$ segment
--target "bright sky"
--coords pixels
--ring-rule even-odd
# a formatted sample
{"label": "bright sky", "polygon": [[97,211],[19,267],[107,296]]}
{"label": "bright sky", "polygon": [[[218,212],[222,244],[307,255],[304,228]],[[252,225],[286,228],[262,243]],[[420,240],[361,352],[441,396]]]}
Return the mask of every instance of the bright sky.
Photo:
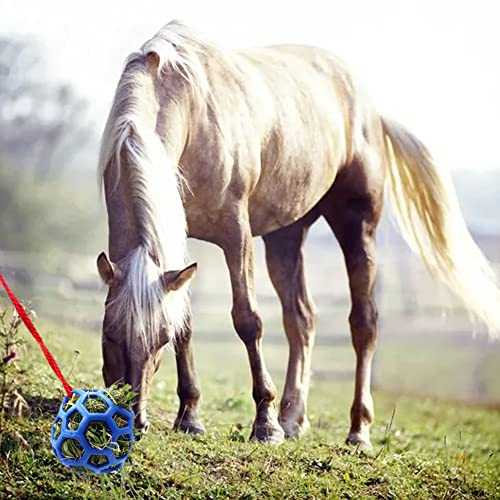
{"label": "bright sky", "polygon": [[452,168],[500,168],[499,144],[500,140],[500,0],[332,0],[282,1],[258,0],[236,1],[176,0],[168,1],[88,0],[84,2],[49,0],[0,0],[0,34],[33,35],[45,46],[54,77],[70,81],[92,102],[99,122],[103,121],[125,57],[149,38],[164,24],[173,18],[183,19],[215,41],[231,46],[259,45],[281,42],[305,43],[329,48],[348,62],[380,111],[401,121],[427,143],[439,161]]}

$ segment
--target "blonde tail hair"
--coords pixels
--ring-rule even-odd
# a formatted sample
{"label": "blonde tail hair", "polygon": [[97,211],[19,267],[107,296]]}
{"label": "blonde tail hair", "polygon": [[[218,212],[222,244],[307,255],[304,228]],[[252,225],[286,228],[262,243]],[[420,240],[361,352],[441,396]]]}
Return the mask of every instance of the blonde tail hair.
{"label": "blonde tail hair", "polygon": [[444,282],[464,303],[467,309],[482,320],[488,328],[491,338],[497,338],[500,332],[500,289],[495,273],[467,230],[451,180],[443,173],[438,171],[428,150],[417,138],[395,122],[382,118],[382,125],[387,158],[389,165],[388,181],[396,218],[406,241],[422,258],[432,275]]}

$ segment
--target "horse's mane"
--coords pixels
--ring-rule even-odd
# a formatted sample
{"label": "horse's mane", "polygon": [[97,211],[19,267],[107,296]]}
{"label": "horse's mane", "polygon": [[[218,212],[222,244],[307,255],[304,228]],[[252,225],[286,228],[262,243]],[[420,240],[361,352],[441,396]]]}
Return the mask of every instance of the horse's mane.
{"label": "horse's mane", "polygon": [[[171,323],[175,332],[182,328],[189,314],[186,289],[165,294],[160,278],[163,271],[183,268],[186,263],[186,221],[180,190],[178,169],[156,132],[156,121],[159,105],[155,86],[160,83],[164,72],[173,70],[188,83],[198,102],[209,102],[209,90],[207,77],[199,55],[211,49],[210,43],[201,40],[193,31],[179,21],[172,21],[161,29],[155,36],[127,58],[124,69],[116,90],[113,103],[102,138],[98,170],[99,186],[105,186],[112,194],[126,167],[129,194],[137,221],[140,245],[127,255],[120,264],[124,271],[124,282],[114,302],[113,315],[115,320],[124,323],[128,337],[140,335],[147,349],[151,347],[159,333],[160,327],[165,321]],[[159,60],[157,75],[153,75],[147,61],[147,54],[156,53]]]}
{"label": "horse's mane", "polygon": [[190,27],[178,20],[170,22],[157,32],[153,38],[145,42],[138,53],[132,53],[127,59],[126,63],[154,51],[159,55],[158,76],[161,80],[161,73],[167,66],[183,77],[190,86],[191,90],[197,93],[197,97],[207,99],[210,94],[208,81],[205,69],[202,63],[201,56],[222,51],[208,40],[204,39]]}
{"label": "horse's mane", "polygon": [[[119,129],[123,133],[127,133],[127,128],[131,121],[137,120],[141,112],[140,108],[146,105],[134,91],[142,88],[142,79],[149,74],[145,59],[148,53],[155,52],[159,57],[157,80],[161,83],[163,71],[167,68],[171,69],[185,80],[196,97],[198,102],[204,102],[211,105],[211,94],[205,69],[201,61],[200,55],[220,51],[217,47],[210,42],[201,38],[195,31],[180,21],[174,20],[165,25],[155,36],[143,44],[139,51],[132,53],[126,58],[122,75],[116,90],[113,105],[105,129],[102,140],[98,170],[98,182],[102,186],[105,172],[113,157],[117,152],[119,137],[115,130]],[[116,140],[110,143],[107,138]],[[119,156],[117,159],[119,168]],[[115,131],[113,135],[111,128]]]}

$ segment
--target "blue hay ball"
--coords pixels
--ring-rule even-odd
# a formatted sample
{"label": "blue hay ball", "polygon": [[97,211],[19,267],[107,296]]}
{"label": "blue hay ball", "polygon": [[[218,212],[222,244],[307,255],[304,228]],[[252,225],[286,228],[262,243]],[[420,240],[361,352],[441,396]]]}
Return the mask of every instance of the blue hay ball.
{"label": "blue hay ball", "polygon": [[[59,461],[65,466],[82,470],[84,468],[99,474],[116,471],[124,464],[130,452],[134,439],[133,431],[134,421],[134,413],[113,403],[104,390],[88,390],[74,389],[72,393],[78,395],[78,400],[68,410],[64,409],[69,400],[68,396],[64,398],[52,427],[51,436],[52,449]],[[85,405],[91,397],[103,401],[107,407],[105,412],[93,413],[88,410]],[[97,431],[103,438],[104,445],[98,448],[94,447],[88,440],[87,434]],[[68,449],[74,451],[68,457]]]}

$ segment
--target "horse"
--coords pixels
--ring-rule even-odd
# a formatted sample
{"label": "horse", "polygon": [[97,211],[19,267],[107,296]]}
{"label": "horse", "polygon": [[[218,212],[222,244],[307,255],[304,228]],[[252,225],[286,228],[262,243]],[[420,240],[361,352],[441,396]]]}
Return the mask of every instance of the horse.
{"label": "horse", "polygon": [[[108,288],[103,321],[103,375],[106,385],[119,381],[130,384],[137,393],[134,405],[136,429],[145,433],[149,425],[146,410],[149,387],[167,344],[174,345],[178,377],[177,391],[180,403],[173,429],[195,434],[206,432],[198,414],[201,393],[193,357],[189,284],[196,271],[196,264],[189,264],[185,241],[189,237],[210,242],[222,248],[231,279],[233,326],[246,347],[250,366],[255,414],[250,439],[277,445],[287,438],[299,438],[308,430],[307,403],[315,328],[315,307],[307,287],[302,248],[311,224],[323,216],[340,244],[347,269],[352,306],[349,321],[356,361],[354,391],[347,443],[369,450],[374,410],[370,387],[371,367],[377,336],[377,310],[373,294],[376,271],[375,237],[386,190],[390,193],[396,218],[408,243],[422,258],[430,271],[460,297],[468,310],[483,321],[493,337],[500,329],[500,292],[495,275],[466,228],[449,177],[438,169],[424,144],[400,124],[380,114],[355,81],[346,65],[327,50],[295,44],[230,50],[212,43],[180,21],[171,21],[126,60],[103,134],[97,173],[107,208],[109,232],[109,257],[103,252],[97,258],[98,272]],[[286,382],[278,410],[275,388],[263,356],[263,328],[254,290],[253,236],[264,238],[268,273],[282,305],[284,329],[290,346]]]}

